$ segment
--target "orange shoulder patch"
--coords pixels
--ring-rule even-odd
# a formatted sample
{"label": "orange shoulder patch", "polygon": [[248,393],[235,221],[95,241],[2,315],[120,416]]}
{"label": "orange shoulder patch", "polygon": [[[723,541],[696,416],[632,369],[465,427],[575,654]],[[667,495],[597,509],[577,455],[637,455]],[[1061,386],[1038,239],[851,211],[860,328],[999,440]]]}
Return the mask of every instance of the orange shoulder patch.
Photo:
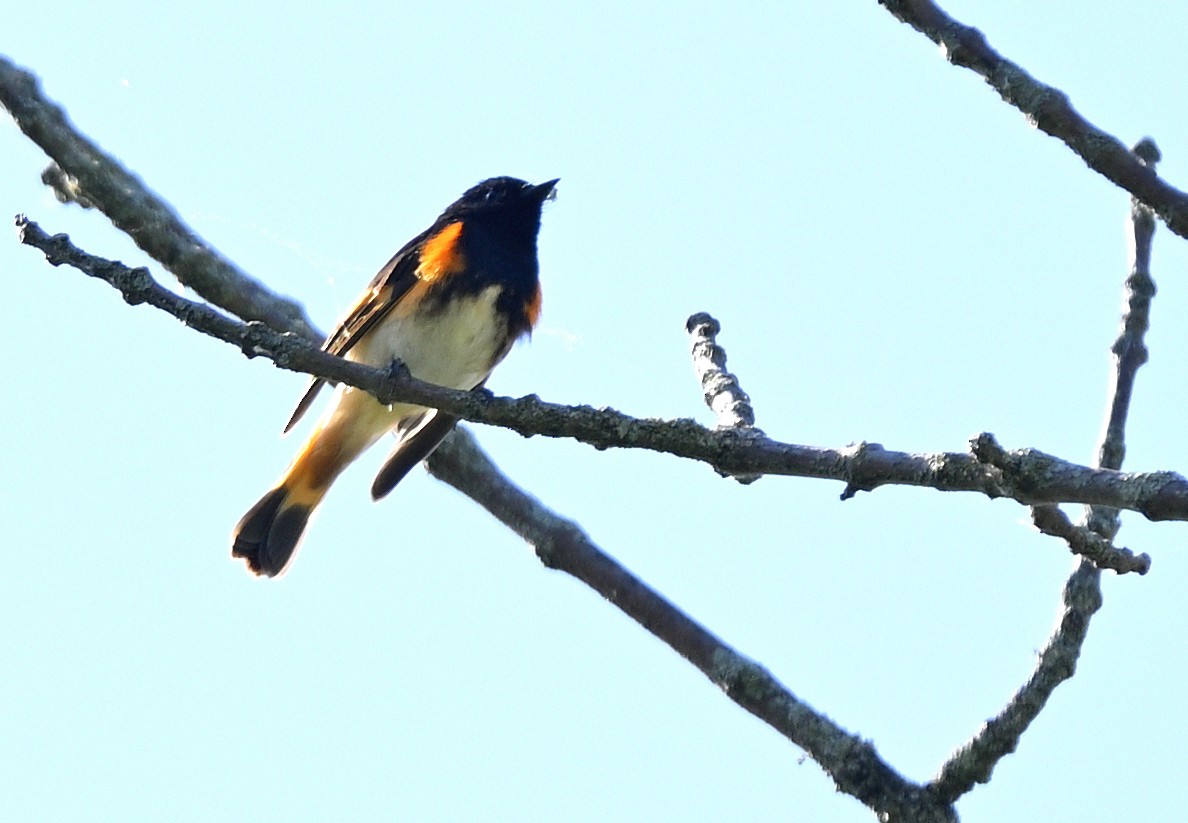
{"label": "orange shoulder patch", "polygon": [[424,242],[420,251],[419,262],[416,271],[416,276],[423,281],[432,282],[448,276],[460,273],[466,267],[466,260],[462,250],[460,241],[463,229],[463,222],[454,222],[446,226]]}
{"label": "orange shoulder patch", "polygon": [[526,315],[528,319],[530,329],[534,328],[537,323],[540,316],[542,305],[542,291],[539,282],[532,298],[526,303],[525,308]]}

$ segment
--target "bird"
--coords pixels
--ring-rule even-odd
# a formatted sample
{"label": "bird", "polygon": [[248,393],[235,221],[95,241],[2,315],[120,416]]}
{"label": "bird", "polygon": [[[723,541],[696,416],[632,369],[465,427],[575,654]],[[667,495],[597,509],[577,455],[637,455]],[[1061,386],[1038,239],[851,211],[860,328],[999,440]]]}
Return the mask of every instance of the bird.
{"label": "bird", "polygon": [[[419,380],[462,391],[481,387],[518,339],[530,335],[542,311],[537,244],[544,201],[554,199],[557,179],[534,185],[517,178],[504,176],[487,179],[468,189],[425,230],[402,247],[377,274],[366,291],[325,340],[323,351],[374,367],[392,367],[398,360]],[[391,430],[398,441],[370,488],[373,500],[384,498],[414,466],[429,456],[458,420],[444,412],[408,403],[382,404],[364,390],[340,384],[309,438],[280,479],[240,520],[232,533],[232,556],[243,559],[256,576],[273,577],[287,570],[312,515],[334,481],[348,465]],[[314,377],[283,431],[288,433],[307,412],[326,380]]]}

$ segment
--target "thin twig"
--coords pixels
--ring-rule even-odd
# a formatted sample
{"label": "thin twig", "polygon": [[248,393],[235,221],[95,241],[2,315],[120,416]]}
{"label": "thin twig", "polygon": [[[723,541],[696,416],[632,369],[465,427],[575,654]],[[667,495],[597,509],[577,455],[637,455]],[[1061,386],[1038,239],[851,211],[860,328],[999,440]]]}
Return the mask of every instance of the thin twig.
{"label": "thin twig", "polygon": [[1188,520],[1188,480],[1173,472],[1125,473],[1087,468],[1032,449],[1006,451],[986,433],[975,439],[975,453],[908,454],[865,443],[839,450],[784,443],[763,436],[707,428],[691,420],[640,419],[609,409],[548,403],[533,395],[516,399],[496,397],[485,391],[459,392],[418,381],[403,370],[377,369],[324,353],[295,334],[279,334],[260,323],[241,324],[206,305],[183,298],[157,284],[145,269],[131,269],[78,250],[65,235],[48,236],[33,222],[18,217],[22,242],[41,250],[53,265],[70,264],[117,287],[129,303],[148,303],[173,315],[192,328],[238,347],[249,357],[263,356],[278,366],[362,388],[386,403],[404,401],[441,409],[462,419],[507,428],[522,434],[576,439],[599,448],[641,448],[704,462],[725,473],[754,472],[845,481],[848,488],[870,489],[887,484],[929,487],[943,491],[974,491],[993,497],[1009,497],[1025,504],[1069,502],[1101,504],[1138,511],[1155,520]]}
{"label": "thin twig", "polygon": [[707,405],[714,413],[720,428],[752,428],[755,424],[755,414],[748,395],[742,389],[735,375],[726,370],[726,351],[717,343],[716,336],[721,330],[720,323],[708,313],[693,314],[686,322],[686,329],[691,338],[691,358]]}
{"label": "thin twig", "polygon": [[1055,632],[1041,653],[1034,673],[998,715],[987,721],[975,736],[950,757],[930,786],[940,798],[953,803],[976,784],[989,782],[992,770],[1002,758],[1015,750],[1023,733],[1038,715],[1057,686],[1073,676],[1089,623],[1089,618],[1101,607],[1101,595],[1097,582],[1100,572],[1088,561],[1082,559],[1062,592],[1063,612]]}
{"label": "thin twig", "polygon": [[225,307],[247,320],[261,320],[280,330],[294,330],[313,340],[317,336],[303,309],[295,302],[279,298],[220,255],[185,224],[168,205],[114,159],[76,130],[60,107],[45,96],[36,77],[0,56],[0,102],[9,112],[21,130],[55,162],[42,178],[63,198],[97,208],[154,259],[158,260],[183,284],[213,303]]}
{"label": "thin twig", "polygon": [[1005,58],[990,47],[984,35],[976,29],[958,22],[929,0],[878,0],[893,15],[941,46],[949,62],[976,72],[1010,104],[1025,114],[1032,125],[1062,141],[1092,169],[1127,191],[1160,216],[1175,234],[1188,238],[1188,194],[1166,183],[1146,164],[1129,151],[1123,142],[1090,123],[1075,110],[1064,93],[1035,79],[1017,64]]}
{"label": "thin twig", "polygon": [[1112,542],[1087,526],[1075,525],[1061,509],[1053,505],[1045,504],[1031,507],[1033,523],[1041,533],[1064,539],[1072,552],[1089,560],[1099,569],[1109,569],[1121,574],[1133,572],[1143,575],[1150,570],[1151,558],[1145,553],[1136,555],[1128,549],[1114,546]]}
{"label": "thin twig", "polygon": [[[978,783],[988,782],[994,767],[1003,756],[1014,751],[1020,738],[1058,686],[1073,676],[1092,616],[1101,608],[1100,558],[1090,558],[1103,544],[1116,553],[1110,542],[1118,530],[1117,508],[1090,509],[1082,526],[1073,526],[1055,507],[1036,507],[1032,512],[1037,526],[1047,533],[1060,532],[1074,550],[1080,544],[1082,556],[1062,592],[1062,611],[1055,631],[1041,653],[1032,676],[1005,707],[945,763],[932,786],[945,800],[954,801]],[[1147,356],[1143,338],[1149,324],[1150,301],[1156,291],[1148,269],[1154,224],[1150,211],[1133,199],[1130,218],[1132,263],[1125,284],[1125,308],[1120,336],[1112,348],[1116,368],[1099,455],[1099,464],[1112,469],[1120,468],[1124,451],[1124,430],[1136,372]],[[1134,148],[1139,162],[1153,165],[1160,155],[1152,140],[1145,139]],[[1134,560],[1141,564],[1145,554]]]}
{"label": "thin twig", "polygon": [[[736,376],[726,369],[727,356],[724,348],[717,343],[716,336],[721,330],[720,322],[707,313],[702,312],[693,315],[686,321],[686,329],[691,338],[691,357],[707,406],[715,413],[718,429],[733,429],[761,435],[761,431],[755,428],[755,414],[750,398],[742,388]],[[761,474],[747,473],[728,475],[741,484],[751,484],[760,478]]]}
{"label": "thin twig", "polygon": [[[1125,455],[1125,429],[1137,371],[1149,358],[1144,336],[1149,328],[1151,305],[1157,290],[1150,269],[1151,247],[1156,226],[1153,213],[1136,198],[1132,198],[1128,234],[1131,263],[1128,275],[1124,283],[1123,314],[1118,337],[1111,349],[1115,357],[1111,402],[1103,429],[1098,454],[1099,468],[1121,469]],[[1087,525],[1105,538],[1112,539],[1120,526],[1117,509],[1097,506],[1087,513]],[[1162,156],[1152,138],[1145,138],[1134,147],[1134,156],[1152,171]]]}
{"label": "thin twig", "polygon": [[956,821],[954,810],[900,775],[880,757],[872,744],[846,731],[795,696],[758,663],[748,659],[679,610],[600,549],[575,523],[556,514],[509,481],[477,448],[460,450],[457,441],[472,437],[467,433],[438,449],[427,461],[431,474],[468,495],[532,546],[543,564],[580,579],[694,665],[733,700],[807,752],[830,775],[839,790],[855,797],[888,820],[913,821]]}

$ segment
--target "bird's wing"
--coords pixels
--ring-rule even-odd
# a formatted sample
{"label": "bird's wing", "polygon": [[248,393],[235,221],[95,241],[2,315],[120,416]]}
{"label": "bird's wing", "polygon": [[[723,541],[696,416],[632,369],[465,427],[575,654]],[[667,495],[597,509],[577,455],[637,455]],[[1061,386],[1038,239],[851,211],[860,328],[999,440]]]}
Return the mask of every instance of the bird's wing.
{"label": "bird's wing", "polygon": [[[425,271],[427,261],[421,251],[428,245],[435,249],[443,243],[432,244],[435,239],[448,239],[451,253],[460,231],[448,231],[454,223],[441,227],[435,226],[413,239],[394,255],[378,273],[362,297],[328,337],[322,347],[323,351],[342,357],[371,329],[397,305],[421,279],[434,273]],[[314,378],[285,427],[284,432],[289,432],[305,413],[326,381],[321,378]]]}

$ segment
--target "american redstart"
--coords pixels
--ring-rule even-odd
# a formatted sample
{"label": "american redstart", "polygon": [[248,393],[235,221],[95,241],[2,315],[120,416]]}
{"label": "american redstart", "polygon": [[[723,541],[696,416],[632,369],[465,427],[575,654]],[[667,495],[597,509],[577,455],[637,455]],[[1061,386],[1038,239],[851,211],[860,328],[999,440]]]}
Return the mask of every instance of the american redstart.
{"label": "american redstart", "polygon": [[[538,275],[537,240],[543,202],[552,196],[557,179],[535,185],[510,177],[495,177],[477,184],[448,207],[428,229],[411,240],[381,269],[366,292],[325,341],[323,351],[380,368],[401,360],[415,378],[446,387],[468,391],[483,384],[517,339],[533,330],[542,306]],[[427,457],[458,421],[452,415],[410,404],[383,405],[364,390],[339,385],[325,414],[276,487],[263,496],[238,523],[233,533],[232,556],[244,558],[253,573],[272,577],[283,571],[293,556],[310,517],[338,474],[389,430],[397,434],[397,444],[372,485],[372,499],[381,499],[418,463]],[[305,413],[325,381],[315,378],[284,429],[287,433]]]}

